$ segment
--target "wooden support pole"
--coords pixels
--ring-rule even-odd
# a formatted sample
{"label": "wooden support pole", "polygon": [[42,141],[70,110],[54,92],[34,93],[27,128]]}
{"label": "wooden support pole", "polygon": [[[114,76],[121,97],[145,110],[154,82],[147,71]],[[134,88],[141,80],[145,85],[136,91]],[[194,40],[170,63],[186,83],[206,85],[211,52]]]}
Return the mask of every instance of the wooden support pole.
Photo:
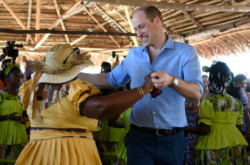
{"label": "wooden support pole", "polygon": [[90,2],[97,2],[102,3],[119,5],[134,6],[154,6],[160,9],[171,9],[176,10],[195,11],[208,12],[208,11],[227,12],[246,12],[250,11],[250,6],[237,6],[219,5],[207,5],[189,4],[170,3],[164,2],[158,2],[139,0],[134,1],[122,0],[87,0]]}
{"label": "wooden support pole", "polygon": [[[131,32],[134,33],[135,33],[135,32],[131,19],[128,11],[128,7],[126,6],[124,6],[125,11],[128,22],[130,26]],[[132,37],[133,41],[136,47],[137,46],[139,45],[137,41],[136,37]]]}
{"label": "wooden support pole", "polygon": [[[57,0],[53,0],[55,7],[58,17],[59,19],[61,16],[61,12],[60,14],[59,8],[57,2]],[[63,31],[67,31],[66,30],[64,23],[62,19],[60,19],[60,23]],[[67,43],[71,43],[70,42],[69,38],[67,34],[64,35]]]}
{"label": "wooden support pole", "polygon": [[[41,0],[36,0],[37,3],[36,8],[36,30],[40,30],[40,26],[41,12]],[[37,34],[35,36],[35,41],[37,42],[39,38],[39,36],[41,35]]]}
{"label": "wooden support pole", "polygon": [[[58,25],[60,21],[63,17],[64,16],[75,8],[80,2],[81,1],[77,1],[74,5],[63,14],[62,15],[59,19],[58,19],[50,26],[49,30],[51,30],[57,26]],[[41,46],[44,41],[49,37],[50,33],[46,34],[43,35],[35,46],[34,48],[36,49],[40,46]],[[82,8],[82,10],[86,9],[84,8],[86,7]],[[68,15],[68,17],[71,16],[72,15]],[[68,18],[67,17],[65,18],[64,19]]]}
{"label": "wooden support pole", "polygon": [[[98,25],[99,27],[100,25],[101,29],[103,29],[104,32],[108,32],[107,31],[99,22],[90,12],[88,9],[85,10],[86,12]],[[110,35],[109,36],[116,45],[120,48],[121,47],[119,43]]]}
{"label": "wooden support pole", "polygon": [[[22,28],[23,29],[27,30],[27,29],[23,23],[17,16],[16,14],[9,6],[4,0],[1,0],[3,5],[5,6],[5,7],[11,14],[16,20]],[[33,44],[35,44],[35,40],[33,38],[29,33],[28,35]]]}
{"label": "wooden support pole", "polygon": [[[31,19],[32,9],[32,0],[29,0],[28,16],[27,26],[27,30],[30,30]],[[29,37],[27,34],[26,39],[26,45],[30,44],[29,43]]]}

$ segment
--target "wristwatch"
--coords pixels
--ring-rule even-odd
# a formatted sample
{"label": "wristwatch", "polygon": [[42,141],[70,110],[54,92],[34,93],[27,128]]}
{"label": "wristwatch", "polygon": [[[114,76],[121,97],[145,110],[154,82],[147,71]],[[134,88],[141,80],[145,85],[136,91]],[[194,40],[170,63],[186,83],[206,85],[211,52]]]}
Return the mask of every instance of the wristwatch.
{"label": "wristwatch", "polygon": [[174,75],[173,86],[174,87],[178,86],[178,80]]}

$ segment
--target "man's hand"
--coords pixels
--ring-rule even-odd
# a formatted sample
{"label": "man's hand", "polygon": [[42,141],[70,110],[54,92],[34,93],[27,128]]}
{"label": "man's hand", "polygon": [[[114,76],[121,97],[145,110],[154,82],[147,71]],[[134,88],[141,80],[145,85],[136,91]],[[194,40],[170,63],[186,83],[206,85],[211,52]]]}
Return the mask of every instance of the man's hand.
{"label": "man's hand", "polygon": [[155,88],[159,88],[160,89],[168,86],[172,86],[174,78],[175,77],[165,72],[161,71],[156,71],[158,72],[153,72],[151,75],[152,82],[154,83]]}

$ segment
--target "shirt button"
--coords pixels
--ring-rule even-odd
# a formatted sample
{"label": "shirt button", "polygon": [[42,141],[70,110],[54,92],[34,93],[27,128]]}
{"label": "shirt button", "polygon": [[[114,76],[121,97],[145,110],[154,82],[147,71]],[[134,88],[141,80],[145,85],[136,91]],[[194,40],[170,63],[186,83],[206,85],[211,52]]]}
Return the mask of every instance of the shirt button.
{"label": "shirt button", "polygon": [[156,114],[156,112],[153,113]]}
{"label": "shirt button", "polygon": [[146,59],[149,60],[149,58]]}
{"label": "shirt button", "polygon": [[158,125],[156,125],[156,128],[158,128]]}

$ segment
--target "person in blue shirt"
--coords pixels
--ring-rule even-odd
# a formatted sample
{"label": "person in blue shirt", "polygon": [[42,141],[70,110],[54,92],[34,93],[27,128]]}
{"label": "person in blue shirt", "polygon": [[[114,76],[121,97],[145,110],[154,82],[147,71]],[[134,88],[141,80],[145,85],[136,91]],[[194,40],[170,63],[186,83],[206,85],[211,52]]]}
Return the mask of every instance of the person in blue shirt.
{"label": "person in blue shirt", "polygon": [[134,13],[132,20],[133,25],[138,37],[145,45],[131,48],[126,57],[111,73],[93,74],[79,73],[78,78],[90,81],[96,86],[102,88],[117,88],[123,86],[131,80],[131,89],[141,86],[145,80],[145,77],[150,76],[156,89],[161,89],[162,93],[153,99],[150,94],[145,94],[143,98],[134,104],[129,121],[131,124],[130,129],[126,136],[125,141],[127,152],[128,165],[182,165],[186,146],[185,137],[182,128],[187,126],[184,103],[185,98],[195,100],[198,102],[203,91],[203,84],[198,56],[195,48],[190,45],[173,41],[170,36],[164,34],[164,27],[161,13],[155,6],[144,6],[138,8]]}

